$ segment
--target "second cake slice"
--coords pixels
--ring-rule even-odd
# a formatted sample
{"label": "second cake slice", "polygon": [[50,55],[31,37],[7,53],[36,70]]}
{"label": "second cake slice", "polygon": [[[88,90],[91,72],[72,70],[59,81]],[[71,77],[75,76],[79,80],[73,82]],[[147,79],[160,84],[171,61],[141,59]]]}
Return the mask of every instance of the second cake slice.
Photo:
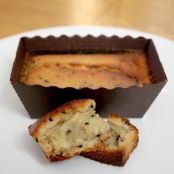
{"label": "second cake slice", "polygon": [[138,141],[138,129],[130,123],[128,119],[122,117],[114,114],[110,114],[108,120],[107,118],[107,122],[110,128],[111,134],[110,138],[103,142],[101,148],[95,148],[93,149],[89,152],[82,152],[81,155],[86,157],[100,162],[119,166],[123,166],[125,164],[131,153],[137,145]]}

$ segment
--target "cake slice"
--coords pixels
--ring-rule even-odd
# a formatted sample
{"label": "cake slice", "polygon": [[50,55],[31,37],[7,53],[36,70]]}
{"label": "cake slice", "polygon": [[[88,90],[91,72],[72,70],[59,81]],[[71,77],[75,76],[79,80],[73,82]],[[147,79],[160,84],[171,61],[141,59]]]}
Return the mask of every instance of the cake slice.
{"label": "cake slice", "polygon": [[100,147],[99,149],[95,148],[89,152],[82,152],[81,155],[88,158],[104,163],[109,164],[120,166],[122,166],[125,164],[131,153],[137,145],[138,141],[138,129],[130,123],[128,119],[122,117],[114,114],[110,114],[108,118],[107,122],[109,125],[112,137],[103,142],[102,150]]}
{"label": "cake slice", "polygon": [[31,136],[37,141],[43,150],[47,158],[51,161],[59,161],[67,159],[79,154],[88,158],[104,163],[121,166],[125,164],[130,154],[136,146],[138,141],[138,131],[136,127],[131,124],[128,120],[117,115],[111,114],[106,122],[99,115],[95,113],[95,104],[94,100],[88,99],[84,99],[82,100],[75,100],[61,106],[55,110],[49,113],[40,119],[35,123],[29,127],[29,131]]}
{"label": "cake slice", "polygon": [[94,100],[88,99],[82,100],[76,100],[68,103],[61,106],[55,110],[49,113],[40,119],[35,123],[29,127],[29,131],[31,136],[37,141],[43,150],[47,158],[51,161],[58,161],[67,159],[73,157],[73,156],[82,152],[86,152],[90,151],[96,147],[100,146],[101,142],[106,141],[111,135],[108,124],[97,114],[95,112],[95,104]]}

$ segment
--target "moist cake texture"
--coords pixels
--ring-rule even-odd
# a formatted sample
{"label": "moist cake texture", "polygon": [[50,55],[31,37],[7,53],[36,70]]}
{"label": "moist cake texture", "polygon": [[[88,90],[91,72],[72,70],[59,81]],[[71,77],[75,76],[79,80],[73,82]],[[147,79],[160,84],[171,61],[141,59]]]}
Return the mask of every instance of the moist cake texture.
{"label": "moist cake texture", "polygon": [[21,76],[20,81],[28,85],[40,85],[46,87],[54,86],[61,88],[72,87],[78,89],[87,87],[93,89],[101,88],[112,89],[116,87],[120,87],[125,88],[133,86],[141,86],[152,83],[151,71],[150,70],[145,53],[141,51],[131,51],[129,52],[123,52],[111,54],[52,54],[34,55],[28,54],[25,59],[21,72]]}
{"label": "moist cake texture", "polygon": [[76,155],[81,155],[94,160],[104,163],[121,166],[125,164],[131,153],[136,146],[138,142],[138,132],[137,128],[130,123],[127,119],[120,116],[111,113],[106,121],[98,115],[95,111],[95,101],[91,99],[84,99],[82,100],[75,100],[65,104],[59,107],[46,115],[29,127],[29,131],[31,136],[38,142],[45,154],[47,158],[51,161],[58,161],[68,159]]}

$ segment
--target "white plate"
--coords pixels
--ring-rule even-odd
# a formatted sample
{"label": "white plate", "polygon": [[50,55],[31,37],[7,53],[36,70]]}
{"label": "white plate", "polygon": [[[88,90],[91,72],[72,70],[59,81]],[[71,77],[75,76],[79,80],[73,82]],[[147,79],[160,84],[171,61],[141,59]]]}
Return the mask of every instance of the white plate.
{"label": "white plate", "polygon": [[[43,29],[20,34],[10,37],[5,38],[0,40],[0,119],[0,168],[0,174],[23,173],[27,174],[30,173],[54,174],[62,173],[91,174],[122,173],[135,174],[156,173],[160,174],[165,173],[170,173],[174,172],[174,106],[174,58],[174,42],[160,37],[145,33],[118,28],[102,27],[95,27],[85,26],[83,27],[78,26],[74,27],[62,27]],[[169,81],[165,87],[145,115],[143,119],[130,119],[138,127],[140,134],[140,138],[138,146],[129,159],[124,167],[116,167],[99,163],[79,156],[69,160],[57,163],[49,163],[38,146],[30,137],[28,133],[27,126],[35,121],[30,119],[11,85],[9,80],[13,61],[15,57],[15,53],[20,36],[33,36],[38,35],[45,36],[50,35],[57,35],[65,34],[70,36],[76,34],[83,35],[92,34],[96,36],[102,34],[110,36],[114,34],[121,36],[130,35],[135,37],[142,36],[153,39],[157,48]]]}

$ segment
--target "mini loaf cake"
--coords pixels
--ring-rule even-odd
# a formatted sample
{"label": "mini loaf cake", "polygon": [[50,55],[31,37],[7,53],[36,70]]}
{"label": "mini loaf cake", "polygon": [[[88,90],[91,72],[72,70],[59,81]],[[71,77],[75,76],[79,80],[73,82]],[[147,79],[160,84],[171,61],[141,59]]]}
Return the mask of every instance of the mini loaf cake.
{"label": "mini loaf cake", "polygon": [[110,112],[128,117],[141,118],[150,106],[166,83],[167,79],[154,44],[152,40],[141,37],[134,38],[130,36],[123,37],[113,36],[109,37],[102,35],[95,37],[91,35],[82,37],[77,35],[69,36],[62,35],[57,37],[55,36],[42,37],[36,36],[32,38],[25,37],[21,38],[19,44],[14,62],[10,80],[16,92],[29,114],[33,118],[38,118],[54,109],[56,107],[73,100],[90,98],[95,100],[97,104],[97,112],[106,116]]}
{"label": "mini loaf cake", "polygon": [[67,54],[49,54],[37,55],[27,54],[21,72],[21,76],[20,81],[28,85],[40,85],[46,87],[54,86],[59,88],[63,88],[70,87],[78,89],[87,87],[85,88],[97,89],[102,87],[108,89],[112,89],[116,87],[120,87],[125,88],[132,86],[140,86],[152,83],[152,78],[150,74],[150,69],[148,65],[147,58],[144,52],[140,51],[123,51],[112,54]]}
{"label": "mini loaf cake", "polygon": [[88,99],[84,99],[82,100],[75,100],[61,106],[55,110],[49,113],[40,119],[35,123],[29,127],[29,131],[31,136],[37,141],[43,150],[47,158],[51,161],[59,161],[63,160],[68,159],[78,154],[94,160],[109,164],[121,166],[125,164],[130,154],[136,146],[138,141],[138,131],[128,120],[116,115],[111,114],[108,119],[106,123],[99,115],[95,113],[95,104],[94,100]]}

